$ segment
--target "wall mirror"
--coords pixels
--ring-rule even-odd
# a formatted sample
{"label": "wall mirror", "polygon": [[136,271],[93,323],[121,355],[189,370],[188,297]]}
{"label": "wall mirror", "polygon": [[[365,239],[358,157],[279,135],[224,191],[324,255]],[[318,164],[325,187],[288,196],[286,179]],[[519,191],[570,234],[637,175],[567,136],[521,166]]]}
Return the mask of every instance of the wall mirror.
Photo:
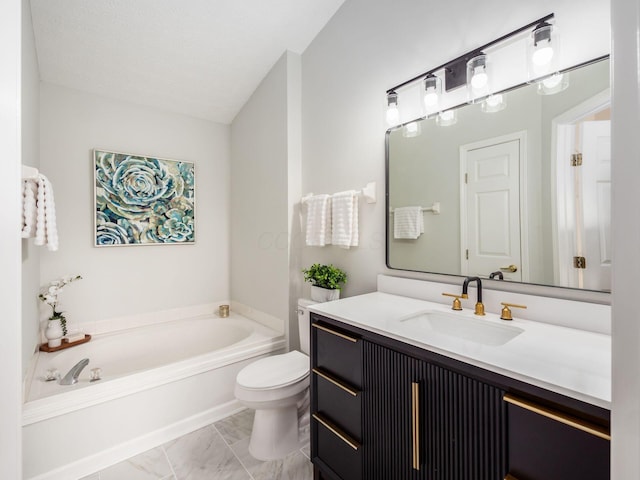
{"label": "wall mirror", "polygon": [[610,88],[609,60],[607,56],[567,70],[568,88],[553,94],[540,94],[540,85],[528,84],[503,92],[506,105],[492,111],[491,105],[467,104],[455,108],[456,119],[428,118],[389,130],[386,135],[387,215],[387,267],[395,269],[456,275],[473,275],[501,280],[608,292],[610,288],[611,267],[610,208]]}

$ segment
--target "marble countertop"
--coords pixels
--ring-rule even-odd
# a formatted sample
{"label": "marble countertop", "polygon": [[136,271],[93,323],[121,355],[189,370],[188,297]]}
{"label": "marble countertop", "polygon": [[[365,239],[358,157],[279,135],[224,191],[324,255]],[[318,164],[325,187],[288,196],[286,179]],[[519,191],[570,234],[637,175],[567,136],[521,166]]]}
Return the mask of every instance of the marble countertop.
{"label": "marble countertop", "polygon": [[[310,310],[354,326],[519,380],[607,409],[611,409],[611,337],[608,335],[527,320],[518,319],[518,309],[513,309],[514,320],[509,322],[501,321],[498,315],[490,313],[483,317],[475,316],[468,308],[456,313],[447,305],[380,292],[375,292],[330,302],[311,305]],[[425,328],[419,321],[405,321],[423,312],[441,312],[446,315],[459,315],[463,323],[484,322],[479,328],[485,338],[481,342],[469,335],[462,335]],[[505,339],[491,341],[492,331],[499,336],[508,331],[518,335],[501,344]]]}

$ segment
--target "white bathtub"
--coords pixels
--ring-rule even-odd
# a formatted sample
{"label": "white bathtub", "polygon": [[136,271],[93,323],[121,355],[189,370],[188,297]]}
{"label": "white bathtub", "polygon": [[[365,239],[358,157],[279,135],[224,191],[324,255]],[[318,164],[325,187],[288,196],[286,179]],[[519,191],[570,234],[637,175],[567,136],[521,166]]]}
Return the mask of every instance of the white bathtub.
{"label": "white bathtub", "polygon": [[[232,312],[231,316],[225,319],[210,315],[160,323],[108,333],[93,335],[90,342],[53,353],[37,353],[25,389],[26,400],[23,410],[23,478],[51,479],[62,478],[78,478],[208,424],[241,408],[233,396],[234,381],[238,371],[256,358],[284,351],[286,344],[283,334]],[[81,372],[77,385],[65,386],[45,381],[46,371],[55,368],[63,375],[82,358],[88,358],[91,363]],[[102,370],[102,380],[90,383],[90,370],[97,367]]]}

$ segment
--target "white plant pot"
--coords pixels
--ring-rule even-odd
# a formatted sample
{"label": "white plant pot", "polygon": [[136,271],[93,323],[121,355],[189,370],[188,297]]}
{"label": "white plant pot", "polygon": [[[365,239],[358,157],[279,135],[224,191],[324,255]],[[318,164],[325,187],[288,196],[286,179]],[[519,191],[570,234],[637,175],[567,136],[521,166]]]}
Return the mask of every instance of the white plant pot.
{"label": "white plant pot", "polygon": [[315,286],[311,286],[311,299],[317,302],[326,302],[335,300],[339,299],[340,293],[340,289],[327,289],[320,287]]}
{"label": "white plant pot", "polygon": [[60,319],[56,319],[52,320],[47,320],[47,327],[44,333],[48,341],[48,345],[50,348],[57,347],[61,345],[62,338],[64,334],[63,331],[62,324]]}

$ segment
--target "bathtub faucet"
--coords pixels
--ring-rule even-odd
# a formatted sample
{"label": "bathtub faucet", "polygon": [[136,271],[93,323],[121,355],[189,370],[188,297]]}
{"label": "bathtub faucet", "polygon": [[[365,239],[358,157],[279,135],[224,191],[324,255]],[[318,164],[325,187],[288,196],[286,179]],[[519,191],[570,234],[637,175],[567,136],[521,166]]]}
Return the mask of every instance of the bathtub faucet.
{"label": "bathtub faucet", "polygon": [[89,363],[89,359],[85,358],[80,361],[74,366],[70,370],[64,377],[60,382],[61,385],[72,385],[78,382],[78,378],[81,372]]}

